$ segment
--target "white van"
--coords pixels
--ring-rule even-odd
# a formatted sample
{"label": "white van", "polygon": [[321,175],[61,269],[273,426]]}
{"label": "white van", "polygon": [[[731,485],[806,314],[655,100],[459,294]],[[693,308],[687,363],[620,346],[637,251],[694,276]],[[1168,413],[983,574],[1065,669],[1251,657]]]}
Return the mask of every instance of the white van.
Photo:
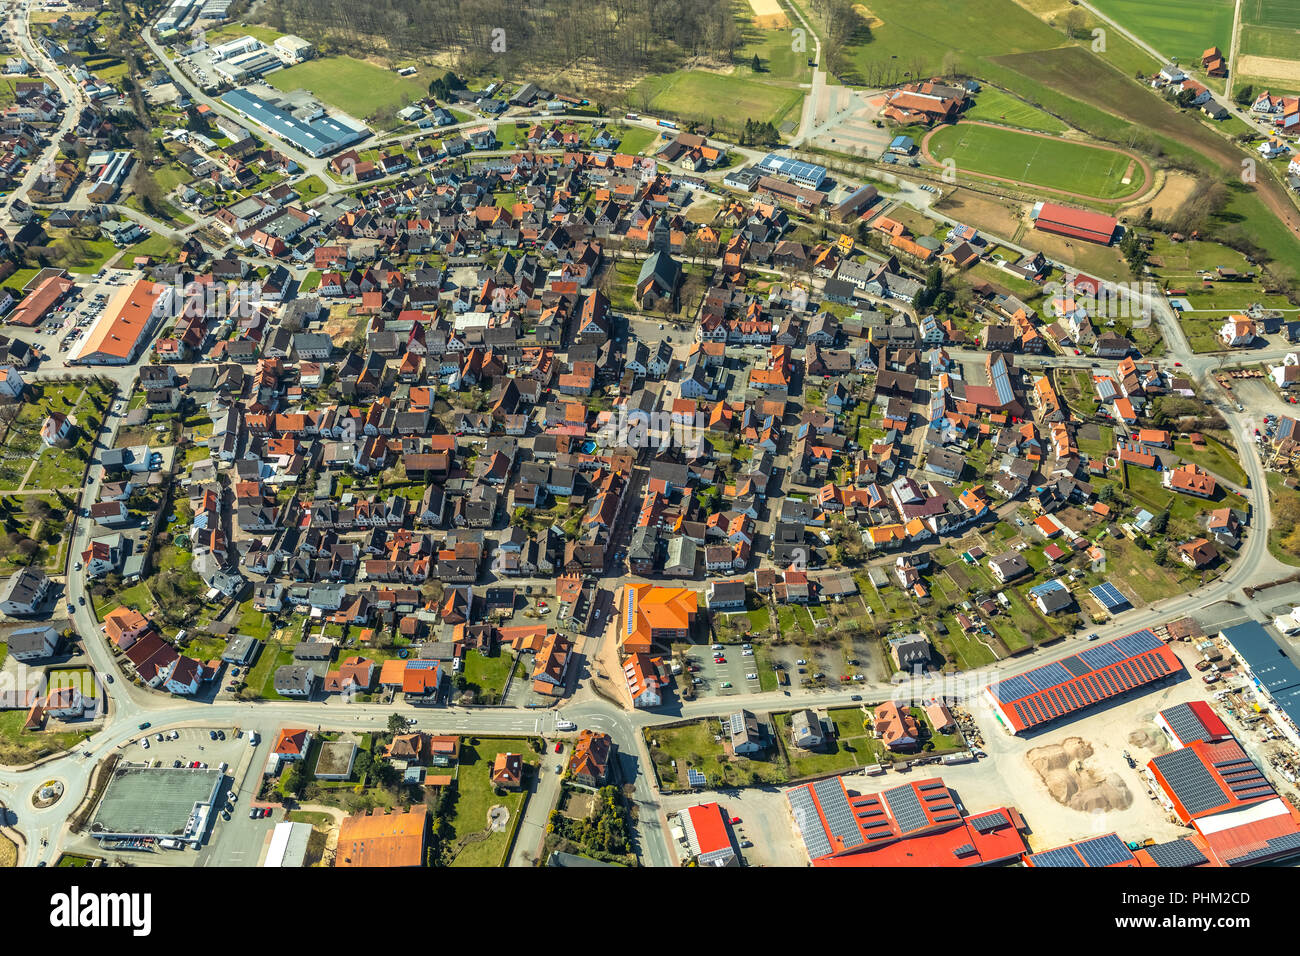
{"label": "white van", "polygon": [[577,729],[577,725],[571,721],[563,719],[558,719],[556,723],[556,729],[559,731],[573,731]]}

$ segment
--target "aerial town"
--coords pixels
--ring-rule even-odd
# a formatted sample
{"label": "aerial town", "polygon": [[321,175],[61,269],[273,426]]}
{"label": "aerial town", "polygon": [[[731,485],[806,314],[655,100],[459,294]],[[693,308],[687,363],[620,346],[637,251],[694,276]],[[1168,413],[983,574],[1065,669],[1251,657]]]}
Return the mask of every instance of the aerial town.
{"label": "aerial town", "polygon": [[[0,867],[1243,867],[1300,861],[1300,375],[1300,6],[1292,0],[1036,3],[1010,0],[683,2],[680,30],[635,19],[572,44],[565,0],[494,28],[448,0],[393,0],[383,22],[343,0],[0,0]],[[910,26],[920,8],[944,10],[929,34]]]}

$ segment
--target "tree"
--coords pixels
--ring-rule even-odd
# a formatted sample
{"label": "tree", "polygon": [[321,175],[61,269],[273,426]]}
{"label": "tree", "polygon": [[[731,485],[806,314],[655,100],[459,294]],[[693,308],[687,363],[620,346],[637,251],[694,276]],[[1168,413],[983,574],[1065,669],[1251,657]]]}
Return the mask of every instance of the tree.
{"label": "tree", "polygon": [[407,726],[406,719],[401,715],[397,713],[392,713],[388,719],[387,725],[389,733],[396,734],[404,732]]}
{"label": "tree", "polygon": [[753,56],[751,68],[754,73],[762,72],[762,67],[760,58],[757,53]]}
{"label": "tree", "polygon": [[1234,97],[1236,103],[1243,106],[1251,105],[1254,101],[1255,97],[1253,85],[1247,84],[1238,90]]}

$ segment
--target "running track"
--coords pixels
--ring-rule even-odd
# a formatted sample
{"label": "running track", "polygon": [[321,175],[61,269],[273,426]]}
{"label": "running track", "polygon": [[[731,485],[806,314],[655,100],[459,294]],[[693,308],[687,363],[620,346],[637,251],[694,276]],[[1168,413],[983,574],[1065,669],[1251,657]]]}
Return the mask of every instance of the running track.
{"label": "running track", "polygon": [[[1132,202],[1144,195],[1154,184],[1153,170],[1144,158],[1114,146],[1079,142],[1080,145],[1099,150],[1117,153],[1137,163],[1144,172],[1144,182],[1140,188],[1129,194],[1111,199],[1035,184],[1026,183],[1020,180],[983,173],[976,174],[982,179],[997,181],[1044,190],[1062,195],[1087,201],[1120,204]],[[955,125],[977,125],[1006,130],[1023,135],[1058,141],[1077,142],[1044,133],[1024,130],[976,120],[964,120]],[[942,167],[942,163],[933,156],[928,147],[931,139],[943,126],[936,126],[925,134],[920,145],[921,152],[929,163]]]}

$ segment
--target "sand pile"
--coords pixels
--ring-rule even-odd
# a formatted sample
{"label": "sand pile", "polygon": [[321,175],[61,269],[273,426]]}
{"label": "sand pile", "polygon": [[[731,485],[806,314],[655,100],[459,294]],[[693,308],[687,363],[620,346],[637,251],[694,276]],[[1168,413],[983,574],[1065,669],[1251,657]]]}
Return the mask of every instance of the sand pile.
{"label": "sand pile", "polygon": [[1094,754],[1091,745],[1081,737],[1070,737],[1060,743],[1036,748],[1027,753],[1026,758],[1031,766],[1038,774],[1053,799],[1061,805],[1083,812],[1122,810],[1132,805],[1132,795],[1122,780],[1115,774],[1104,776],[1087,766],[1086,761]]}
{"label": "sand pile", "polygon": [[1164,735],[1156,731],[1139,729],[1130,734],[1128,738],[1129,744],[1134,747],[1143,749],[1154,754],[1164,753],[1169,747],[1168,742]]}

